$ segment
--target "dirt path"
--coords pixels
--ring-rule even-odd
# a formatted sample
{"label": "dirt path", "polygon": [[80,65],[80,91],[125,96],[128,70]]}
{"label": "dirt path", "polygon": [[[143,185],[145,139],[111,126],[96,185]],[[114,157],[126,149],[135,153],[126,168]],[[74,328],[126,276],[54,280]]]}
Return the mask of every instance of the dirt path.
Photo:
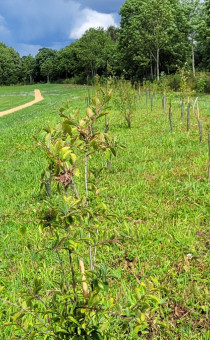
{"label": "dirt path", "polygon": [[36,103],[37,103],[43,100],[44,99],[41,94],[40,90],[36,89],[34,91],[35,98],[34,100],[22,105],[16,107],[5,111],[0,112],[0,117],[1,117],[8,114],[18,111],[24,108],[26,108],[35,104]]}

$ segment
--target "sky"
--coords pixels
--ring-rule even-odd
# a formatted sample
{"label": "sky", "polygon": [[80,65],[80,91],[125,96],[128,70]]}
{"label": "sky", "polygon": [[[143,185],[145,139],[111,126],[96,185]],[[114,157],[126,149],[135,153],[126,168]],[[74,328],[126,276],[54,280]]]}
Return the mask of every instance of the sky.
{"label": "sky", "polygon": [[73,41],[81,37],[85,31],[91,27],[104,27],[105,29],[111,25],[118,26],[120,22],[119,9],[126,0],[36,0],[0,0],[0,41],[8,46],[12,46],[21,56],[31,54],[35,56],[40,48],[46,47],[58,50],[68,45]]}

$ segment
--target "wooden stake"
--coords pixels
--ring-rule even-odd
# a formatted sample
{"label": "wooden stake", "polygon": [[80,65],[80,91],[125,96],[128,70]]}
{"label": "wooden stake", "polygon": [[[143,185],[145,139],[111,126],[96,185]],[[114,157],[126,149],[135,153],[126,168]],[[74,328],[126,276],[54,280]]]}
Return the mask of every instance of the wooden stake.
{"label": "wooden stake", "polygon": [[107,160],[107,168],[110,172],[111,168],[111,161]]}
{"label": "wooden stake", "polygon": [[152,94],[150,98],[151,102],[151,112],[153,109],[153,101],[154,95]]}
{"label": "wooden stake", "polygon": [[182,98],[181,105],[181,120],[184,120],[184,98]]}
{"label": "wooden stake", "polygon": [[83,258],[79,259],[79,264],[80,272],[82,275],[82,286],[83,294],[86,298],[89,294],[88,287],[87,285],[85,272],[84,263],[83,259],[81,259]]}
{"label": "wooden stake", "polygon": [[188,96],[188,100],[187,113],[187,131],[189,131],[190,127],[190,103],[189,98]]}
{"label": "wooden stake", "polygon": [[172,111],[171,104],[170,102],[169,110],[169,114],[170,128],[171,133],[173,133],[173,126],[172,115]]}
{"label": "wooden stake", "polygon": [[208,179],[210,179],[210,134],[208,134],[208,141],[209,155],[209,160],[208,173]]}

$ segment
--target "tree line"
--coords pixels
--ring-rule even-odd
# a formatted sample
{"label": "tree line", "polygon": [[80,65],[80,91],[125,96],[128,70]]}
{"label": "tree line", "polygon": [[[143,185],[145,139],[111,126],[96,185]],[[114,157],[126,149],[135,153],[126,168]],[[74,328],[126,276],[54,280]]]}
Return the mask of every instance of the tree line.
{"label": "tree line", "polygon": [[102,77],[115,76],[137,81],[144,79],[160,79],[161,74],[175,74],[179,68],[188,68],[194,77],[197,71],[210,71],[210,0],[201,1],[197,0],[126,0],[120,9],[121,23],[119,28],[111,26],[106,30],[102,28],[91,28],[79,39],[59,51],[48,48],[41,48],[35,57],[31,55],[21,57],[13,48],[0,43],[0,84],[6,85],[22,83],[67,81],[68,78],[77,83],[90,83],[92,78],[97,74]]}

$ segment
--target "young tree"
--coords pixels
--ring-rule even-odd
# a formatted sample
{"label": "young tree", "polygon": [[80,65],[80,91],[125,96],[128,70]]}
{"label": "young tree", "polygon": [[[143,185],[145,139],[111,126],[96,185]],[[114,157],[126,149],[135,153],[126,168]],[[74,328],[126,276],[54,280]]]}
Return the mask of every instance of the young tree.
{"label": "young tree", "polygon": [[28,56],[24,56],[21,58],[22,72],[21,70],[22,75],[22,79],[26,82],[29,77],[29,81],[31,85],[33,81],[33,74],[35,65],[35,61],[34,57],[30,54]]}
{"label": "young tree", "polygon": [[47,77],[47,83],[51,82],[50,81],[50,77],[53,72],[54,68],[54,64],[52,60],[49,58],[50,59],[46,59],[41,65],[40,70],[42,75]]}

